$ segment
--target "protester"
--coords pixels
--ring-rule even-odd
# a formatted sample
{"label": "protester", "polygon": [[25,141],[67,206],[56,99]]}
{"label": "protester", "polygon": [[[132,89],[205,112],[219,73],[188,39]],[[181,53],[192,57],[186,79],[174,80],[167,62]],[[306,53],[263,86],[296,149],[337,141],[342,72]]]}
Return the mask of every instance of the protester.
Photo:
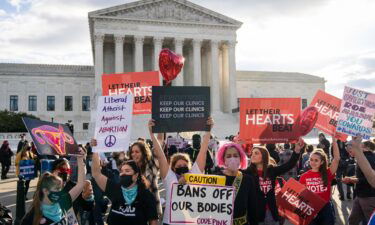
{"label": "protester", "polygon": [[[100,170],[100,159],[98,153],[93,153],[92,175],[99,187],[112,202],[111,209],[107,221],[108,225],[126,224],[149,225],[157,225],[158,217],[155,198],[152,193],[148,190],[146,188],[141,177],[141,171],[134,160],[125,161],[120,168],[120,183],[117,183],[103,175]],[[94,140],[91,142],[97,144]]]}
{"label": "protester", "polygon": [[60,177],[48,172],[44,173],[39,179],[33,200],[32,205],[29,211],[21,221],[21,225],[37,225],[41,224],[45,225],[54,224],[68,224],[67,217],[67,212],[71,207],[73,202],[81,193],[84,185],[85,177],[85,167],[83,159],[83,152],[80,152],[81,156],[77,157],[78,165],[78,181],[76,185],[68,192],[63,190],[63,181]]}
{"label": "protester", "polygon": [[1,179],[8,179],[7,174],[9,171],[11,164],[11,159],[14,154],[10,148],[9,146],[9,142],[6,140],[5,140],[0,148],[0,162],[2,166]]}
{"label": "protester", "polygon": [[330,146],[330,142],[328,141],[323,133],[320,133],[318,137],[319,137],[319,145],[318,143],[317,148],[323,149],[328,158],[326,159],[330,160],[330,151],[329,153]]}
{"label": "protester", "polygon": [[17,146],[17,153],[18,153],[22,150],[24,146],[27,142],[26,138],[25,137],[26,135],[25,134],[21,134],[20,136],[21,140],[19,142]]}
{"label": "protester", "polygon": [[[201,174],[204,172],[209,141],[211,133],[211,131],[206,132],[203,138],[203,140],[195,162],[193,166],[191,166],[191,160],[189,155],[182,153],[178,153],[172,156],[169,164],[159,142],[155,135],[152,131],[152,127],[155,126],[154,120],[150,120],[148,124],[150,135],[153,142],[153,152],[155,156],[159,162],[160,170],[160,175],[163,180],[164,187],[166,191],[166,202],[169,203],[170,201],[172,184],[179,182],[177,181],[183,182],[184,179],[182,175],[186,173]],[[163,223],[168,225],[170,217],[170,205],[166,203],[166,207],[164,212]],[[209,125],[211,130],[213,125],[213,121],[211,117],[207,120],[207,125]]]}
{"label": "protester", "polygon": [[276,145],[274,144],[266,144],[266,148],[268,151],[270,155],[270,157],[271,157],[275,160],[276,164],[279,163],[280,159],[279,154],[276,150]]}
{"label": "protester", "polygon": [[145,142],[141,141],[137,141],[131,145],[129,153],[129,158],[135,161],[141,172],[141,175],[146,178],[144,181],[149,189],[153,194],[156,200],[158,215],[161,216],[162,214],[162,209],[160,201],[160,197],[158,187],[159,172],[159,168],[158,161],[154,157],[149,147]]}
{"label": "protester", "polygon": [[332,138],[333,149],[333,153],[334,157],[329,168],[328,165],[329,161],[327,156],[323,149],[317,149],[312,152],[309,160],[311,168],[312,169],[301,175],[300,179],[300,183],[305,185],[307,189],[313,192],[319,196],[327,202],[325,206],[320,210],[318,214],[311,223],[311,225],[315,225],[322,224],[331,225],[335,224],[335,213],[331,199],[331,189],[332,181],[337,170],[339,163],[340,159],[340,155],[336,139]]}
{"label": "protester", "polygon": [[82,193],[82,198],[85,199],[86,202],[88,202],[88,206],[84,207],[80,207],[78,210],[79,212],[79,216],[80,224],[83,225],[95,225],[94,210],[94,198],[95,198],[92,185],[90,180],[86,180],[84,184],[83,190]]}
{"label": "protester", "polygon": [[302,160],[301,165],[302,163],[301,169],[304,173],[305,172],[310,169],[309,162],[309,160],[310,156],[314,149],[313,145],[307,145],[306,150],[305,154],[304,152],[301,159]]}
{"label": "protester", "polygon": [[[17,154],[15,160],[16,172],[16,176],[19,177],[20,173],[20,161],[25,160],[33,160],[37,157],[32,153],[31,149],[31,145],[27,143],[27,144],[24,145],[22,150],[18,153]],[[25,199],[28,200],[27,195],[29,189],[29,185],[31,180],[30,179],[25,181],[25,190],[24,188],[25,195]],[[35,163],[34,164],[35,166]],[[35,167],[34,168],[35,170]]]}
{"label": "protester", "polygon": [[[343,179],[343,182],[348,183],[352,183],[356,184],[354,193],[356,197],[353,202],[353,205],[351,213],[349,217],[349,225],[359,224],[361,221],[365,221],[367,223],[375,209],[375,188],[371,186],[365,176],[360,167],[356,167],[356,177],[347,177]],[[375,168],[375,156],[374,152],[375,148],[375,144],[370,141],[366,141],[360,144],[360,137],[358,140],[354,140],[352,143],[355,150],[351,151],[354,156],[358,152],[362,151],[365,157],[373,169]]]}
{"label": "protester", "polygon": [[[342,178],[348,176],[348,170],[350,166],[351,162],[350,156],[347,151],[346,149],[346,145],[343,141],[337,140],[337,144],[339,149],[340,156],[340,160],[338,168],[336,173],[336,177],[337,185],[339,193],[339,198],[341,201],[345,200],[344,195],[343,185]],[[352,199],[352,190],[351,192],[352,186],[350,185],[346,185],[347,189],[346,196],[348,200]]]}
{"label": "protester", "polygon": [[[294,145],[289,145],[291,144],[288,143],[284,144],[284,150],[279,153],[280,161],[279,159],[278,165],[282,165],[288,162],[293,154],[295,152],[290,148],[294,148]],[[285,173],[280,176],[284,178],[283,179],[287,181],[288,180],[291,178],[297,179],[298,173],[298,165],[296,164],[293,168],[289,170]]]}
{"label": "protester", "polygon": [[226,186],[234,186],[236,195],[235,196],[233,215],[233,224],[239,225],[248,224],[257,224],[256,190],[260,188],[255,185],[254,177],[248,174],[243,174],[240,169],[247,169],[247,157],[241,145],[233,143],[226,143],[220,147],[217,154],[217,158],[218,166],[225,168],[216,175],[224,175],[226,178]]}
{"label": "protester", "polygon": [[252,174],[255,178],[255,184],[259,187],[257,193],[257,198],[256,202],[258,211],[258,221],[262,223],[259,224],[278,224],[280,220],[276,203],[275,192],[275,181],[277,177],[295,167],[300,155],[300,151],[304,145],[303,139],[300,139],[296,146],[292,155],[288,162],[284,164],[278,166],[274,166],[269,163],[270,156],[266,148],[261,146],[257,146],[253,148],[251,155],[251,163],[249,167],[243,172],[246,174]]}

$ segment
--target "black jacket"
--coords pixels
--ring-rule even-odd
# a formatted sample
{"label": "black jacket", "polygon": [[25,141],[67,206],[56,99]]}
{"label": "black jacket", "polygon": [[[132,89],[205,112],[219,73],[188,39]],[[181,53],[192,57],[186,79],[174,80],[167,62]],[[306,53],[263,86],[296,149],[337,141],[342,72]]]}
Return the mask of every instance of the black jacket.
{"label": "black jacket", "polygon": [[[271,180],[272,188],[266,195],[257,187],[257,196],[256,200],[257,202],[257,206],[258,222],[263,222],[265,217],[266,207],[267,203],[272,215],[274,220],[279,221],[279,217],[278,210],[276,203],[275,190],[275,181],[277,177],[285,173],[291,169],[297,164],[300,155],[294,152],[288,162],[279,166],[271,167],[267,168],[267,177]],[[250,168],[252,167],[248,167],[244,172],[246,174],[252,174],[255,178],[255,186],[259,187],[259,175]]]}
{"label": "black jacket", "polygon": [[[363,173],[358,165],[357,164],[356,172],[356,176],[358,179],[358,183],[356,184],[355,193],[356,196],[359,197],[365,198],[366,197],[375,197],[375,188],[372,187],[368,182]],[[369,151],[365,151],[364,154],[367,159],[369,162],[373,170],[374,168],[375,170],[375,155],[373,152]]]}

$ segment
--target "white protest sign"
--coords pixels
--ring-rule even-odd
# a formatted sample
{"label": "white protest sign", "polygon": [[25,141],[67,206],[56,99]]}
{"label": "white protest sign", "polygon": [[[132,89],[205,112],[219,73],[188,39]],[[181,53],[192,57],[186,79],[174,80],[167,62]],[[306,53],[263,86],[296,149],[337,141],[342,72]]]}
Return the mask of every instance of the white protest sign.
{"label": "white protest sign", "polygon": [[116,96],[100,96],[98,99],[98,103],[96,121],[95,134],[95,138],[97,141],[97,146],[93,148],[93,152],[106,152],[127,151],[129,146],[131,131],[132,120],[133,100],[133,95],[118,95]]}
{"label": "white protest sign", "polygon": [[182,149],[186,147],[188,143],[188,142],[181,138],[167,138],[167,147],[171,147],[169,146],[173,145],[177,147],[177,149]]}
{"label": "white protest sign", "polygon": [[360,136],[364,139],[370,139],[372,132],[375,110],[375,94],[373,94],[360,90],[349,87],[345,87],[338,120],[337,131],[353,136]]}
{"label": "white protest sign", "polygon": [[170,219],[169,224],[232,224],[232,219],[234,204],[234,194],[235,192],[233,187],[222,186],[204,185],[188,184],[190,185],[182,185],[175,183],[172,187],[171,193],[170,210]]}

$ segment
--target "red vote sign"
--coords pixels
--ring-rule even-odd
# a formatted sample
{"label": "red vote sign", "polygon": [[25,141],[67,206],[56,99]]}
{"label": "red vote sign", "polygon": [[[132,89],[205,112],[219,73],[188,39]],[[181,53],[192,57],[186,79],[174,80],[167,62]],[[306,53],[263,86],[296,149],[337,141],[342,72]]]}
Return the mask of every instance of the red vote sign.
{"label": "red vote sign", "polygon": [[340,114],[341,99],[331,95],[321,90],[318,90],[315,96],[310,105],[315,107],[319,112],[317,121],[315,127],[319,129],[330,136],[333,136],[345,142],[348,136],[345,134],[336,132],[336,125],[337,127],[339,112]]}
{"label": "red vote sign", "polygon": [[298,126],[298,119],[301,109],[301,98],[240,98],[240,140],[250,143],[283,143],[298,139],[299,135]]}
{"label": "red vote sign", "polygon": [[133,72],[121,74],[102,74],[102,95],[107,96],[123,94],[131,94],[134,96],[133,107],[133,114],[151,114],[152,100],[152,86],[160,86],[159,75],[159,71],[150,71],[146,72]]}
{"label": "red vote sign", "polygon": [[310,191],[303,185],[297,181],[291,178],[286,183],[278,194],[277,193],[276,199],[280,216],[288,219],[292,223],[296,225],[308,225],[314,218],[327,202],[323,199],[317,195]]}

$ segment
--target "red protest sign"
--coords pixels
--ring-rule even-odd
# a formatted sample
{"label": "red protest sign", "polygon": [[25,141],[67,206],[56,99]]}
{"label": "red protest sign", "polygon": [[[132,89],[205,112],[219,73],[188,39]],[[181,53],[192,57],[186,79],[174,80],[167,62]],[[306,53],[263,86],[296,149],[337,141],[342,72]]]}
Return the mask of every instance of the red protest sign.
{"label": "red protest sign", "polygon": [[343,141],[346,141],[347,137],[345,134],[336,132],[336,128],[338,120],[339,112],[340,114],[341,99],[331,95],[321,90],[318,90],[315,96],[310,105],[316,107],[319,113],[317,121],[315,127],[319,129],[330,136],[334,136]]}
{"label": "red protest sign", "polygon": [[301,102],[300,98],[240,98],[240,140],[252,143],[281,143],[291,140],[299,139],[298,138],[297,120],[299,116],[301,108]]}
{"label": "red protest sign", "polygon": [[323,199],[317,195],[310,191],[303,185],[297,181],[292,178],[290,178],[277,195],[276,199],[280,216],[287,218],[290,222],[296,225],[308,225],[317,214],[323,207],[327,202]]}
{"label": "red protest sign", "polygon": [[152,90],[152,86],[159,86],[159,71],[150,71],[148,72],[135,72],[120,74],[104,74],[102,77],[102,95],[107,96],[123,94],[131,94],[134,96],[133,107],[133,114],[151,114]]}

